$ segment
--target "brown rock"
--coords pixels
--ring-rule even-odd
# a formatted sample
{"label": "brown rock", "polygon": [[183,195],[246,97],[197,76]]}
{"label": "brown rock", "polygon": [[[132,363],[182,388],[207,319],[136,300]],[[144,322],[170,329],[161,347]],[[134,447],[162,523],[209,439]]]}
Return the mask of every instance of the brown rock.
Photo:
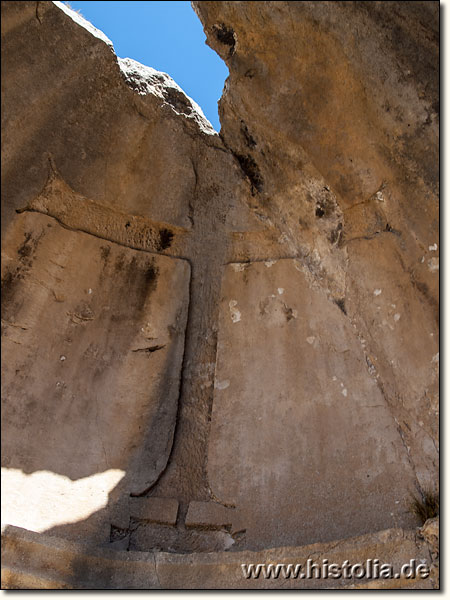
{"label": "brown rock", "polygon": [[[321,288],[311,290],[297,260],[276,261],[229,265],[224,276],[220,312],[218,348],[208,470],[212,491],[219,500],[234,505],[243,512],[247,548],[257,549],[282,544],[300,545],[358,535],[394,526],[411,527],[415,522],[408,510],[408,497],[415,485],[415,475],[385,399],[366,363],[363,350],[348,319],[336,304],[332,308]],[[331,519],[322,519],[325,511]]]}
{"label": "brown rock", "polygon": [[438,218],[438,100],[439,4],[435,2],[193,2],[210,44],[226,62],[230,72],[220,104],[221,136],[170,77],[128,59],[118,59],[105,36],[60,2],[2,2],[2,93],[3,105],[2,188],[3,396],[6,564],[3,584],[10,588],[155,588],[438,587],[437,565],[425,580],[309,581],[243,579],[242,562],[301,562],[310,557],[359,562],[376,557],[399,566],[413,559],[430,563],[436,555],[435,523],[428,523],[419,535],[407,506],[416,489],[436,489],[438,470]]}
{"label": "brown rock", "polygon": [[185,523],[187,527],[201,527],[222,529],[231,528],[235,515],[234,510],[213,502],[190,502]]}
{"label": "brown rock", "polygon": [[429,545],[433,553],[439,555],[439,534],[440,526],[439,517],[434,517],[436,518],[428,519],[420,530],[420,534],[426,541]]}
{"label": "brown rock", "polygon": [[143,497],[141,498],[130,498],[130,514],[133,519],[141,519],[149,521],[171,525],[175,525],[178,512],[178,501],[174,499],[152,497],[148,498]]}
{"label": "brown rock", "polygon": [[437,3],[364,2],[334,3],[305,1],[300,3],[224,2],[192,2],[204,26],[208,44],[225,60],[231,72],[220,104],[221,134],[227,147],[234,153],[252,183],[254,200],[263,216],[283,231],[285,244],[291,248],[291,256],[299,256],[310,277],[343,307],[364,345],[366,355],[378,376],[378,381],[423,488],[431,488],[437,476],[437,390],[438,246],[438,93],[439,12]]}
{"label": "brown rock", "polygon": [[248,576],[248,569],[241,565],[302,565],[305,573],[308,558],[311,562],[310,572],[317,572],[312,565],[322,565],[326,558],[329,564],[342,564],[346,559],[351,566],[378,557],[380,564],[389,563],[397,574],[402,566],[414,560],[416,564],[429,564],[430,557],[426,543],[417,541],[414,532],[393,529],[347,540],[336,540],[330,544],[316,544],[300,548],[296,547],[275,548],[257,552],[199,552],[195,553],[118,551],[107,548],[95,548],[10,526],[4,536],[2,569],[4,588],[109,589],[342,589],[360,587],[375,587],[415,589],[431,589],[437,586],[436,573],[426,578],[394,578],[374,580],[345,577],[335,578],[313,577],[268,578]]}
{"label": "brown rock", "polygon": [[[9,230],[3,264],[3,349],[8,358],[3,367],[3,394],[2,417],[7,426],[2,437],[2,462],[13,478],[8,484],[10,522],[27,522],[30,528],[41,527],[45,523],[72,522],[89,513],[89,504],[99,509],[97,494],[108,492],[106,478],[116,484],[125,476],[130,492],[143,492],[155,482],[166,465],[177,411],[190,270],[186,261],[138,252],[77,232],[68,231],[46,216],[25,212],[16,218],[15,227]],[[80,505],[76,484],[64,483],[66,477],[75,482],[99,473],[97,486],[86,491],[87,496]],[[47,484],[43,473],[40,485],[32,485],[33,473],[50,472]],[[12,475],[16,469],[31,475],[29,485],[20,474]],[[33,509],[27,498],[33,488],[32,503],[39,512],[31,519]]]}

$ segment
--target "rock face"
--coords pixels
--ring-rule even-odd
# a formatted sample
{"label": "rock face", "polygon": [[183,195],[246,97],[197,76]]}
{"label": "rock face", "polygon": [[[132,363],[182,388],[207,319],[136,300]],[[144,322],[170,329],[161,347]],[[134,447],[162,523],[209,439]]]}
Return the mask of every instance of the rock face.
{"label": "rock face", "polygon": [[[256,587],[241,578],[240,562],[271,560],[266,549],[277,547],[276,560],[287,563],[315,552],[327,559],[335,541],[357,536],[338,545],[332,560],[366,560],[372,551],[397,563],[436,559],[436,532],[416,538],[410,498],[438,488],[438,98],[439,4],[435,2],[192,2],[211,45],[231,71],[220,103],[221,133],[216,133],[196,105],[168,75],[115,55],[111,41],[60,2],[2,2],[3,83],[2,234],[3,425],[2,443],[8,587],[143,587]],[[197,569],[187,582],[186,564]],[[438,585],[436,571],[426,585]]]}
{"label": "rock face", "polygon": [[[131,475],[136,462],[140,465],[131,478],[131,490],[138,494],[152,486],[165,466],[172,441],[177,410],[189,292],[189,265],[186,261],[140,252],[81,233],[65,230],[50,217],[26,212],[17,218],[9,239],[11,255],[6,254],[7,277],[4,283],[4,351],[7,358],[3,373],[5,399],[14,398],[15,402],[5,402],[3,416],[8,424],[2,439],[3,465],[9,469],[18,468],[28,474],[38,471],[50,471],[76,480],[116,468]],[[13,236],[18,243],[12,248]],[[25,426],[27,436],[21,435]]]}
{"label": "rock face", "polygon": [[412,516],[408,516],[409,490],[415,490],[415,475],[387,404],[375,380],[369,373],[361,345],[351,325],[337,305],[331,304],[320,289],[310,289],[297,258],[276,261],[229,265],[225,272],[220,312],[216,375],[208,467],[210,486],[220,499],[239,508],[246,527],[246,543],[252,548],[288,544],[302,544],[339,539],[344,531],[350,535],[382,529],[388,524],[415,525]]}
{"label": "rock face", "polygon": [[[223,140],[245,165],[253,182],[254,204],[283,231],[294,255],[300,254],[314,281],[339,303],[363,342],[409,450],[421,485],[429,486],[434,479],[436,424],[436,311],[438,257],[437,221],[438,149],[438,93],[438,11],[436,3],[406,2],[301,3],[201,2],[193,4],[204,24],[209,43],[227,63],[231,72],[220,105]],[[225,44],[220,32],[227,30],[232,44]]]}

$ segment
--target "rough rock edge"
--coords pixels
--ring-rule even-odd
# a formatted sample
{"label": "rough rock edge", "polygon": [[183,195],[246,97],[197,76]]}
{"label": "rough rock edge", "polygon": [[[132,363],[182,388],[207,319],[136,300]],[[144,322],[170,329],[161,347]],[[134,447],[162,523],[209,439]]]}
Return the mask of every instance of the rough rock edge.
{"label": "rough rock edge", "polygon": [[90,34],[99,39],[109,46],[114,53],[114,47],[112,41],[100,30],[96,28],[93,24],[88,21],[79,13],[75,11],[68,6],[63,2],[54,0],[53,3],[55,5],[71,18],[76,23],[80,26],[87,30]]}
{"label": "rough rock edge", "polygon": [[124,80],[127,85],[141,96],[152,95],[159,98],[172,109],[175,114],[195,121],[202,132],[208,135],[219,135],[205,116],[200,106],[182,90],[180,86],[167,74],[144,65],[130,58],[119,58],[115,53],[113,42],[100,30],[75,11],[62,2],[53,0],[53,4],[67,15],[78,25],[82,27],[92,35],[106,44],[114,55],[116,59]]}
{"label": "rough rock edge", "polygon": [[[247,588],[262,588],[267,587],[265,578],[256,579],[241,578],[241,564],[304,562],[312,556],[315,561],[332,555],[334,562],[358,548],[365,556],[372,551],[381,552],[384,546],[388,554],[400,552],[392,557],[401,560],[401,543],[413,543],[416,547],[416,558],[430,551],[429,542],[420,535],[421,530],[393,528],[359,536],[303,546],[284,546],[255,551],[189,553],[185,554],[156,551],[126,551],[103,547],[95,547],[79,542],[67,540],[9,525],[3,531],[2,589],[44,589],[49,587],[71,589],[243,589],[235,585],[237,579],[239,583],[250,583]],[[388,589],[401,588],[415,589],[417,581],[403,579],[371,579],[359,580],[348,580],[348,585],[337,586],[325,585],[326,589],[372,588],[383,587]],[[430,564],[431,570],[429,581],[432,588],[439,589],[439,568],[437,562]],[[292,579],[293,587],[300,589],[316,589],[324,586],[301,586]],[[93,581],[107,583],[107,587],[91,588]],[[182,586],[176,584],[176,573],[181,570]],[[278,589],[277,582],[273,579],[271,589]]]}
{"label": "rough rock edge", "polygon": [[180,86],[166,73],[158,71],[148,66],[146,66],[131,58],[117,58],[118,63],[127,85],[139,94],[143,96],[151,94],[163,100],[177,115],[181,115],[196,121],[200,129],[205,133],[209,135],[217,135],[216,131],[204,115],[202,110],[198,104],[184,92]]}

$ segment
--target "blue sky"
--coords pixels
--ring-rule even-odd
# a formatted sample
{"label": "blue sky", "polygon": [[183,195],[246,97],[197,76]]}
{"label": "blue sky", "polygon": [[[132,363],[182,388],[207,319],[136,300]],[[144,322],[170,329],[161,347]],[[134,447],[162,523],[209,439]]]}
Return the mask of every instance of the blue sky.
{"label": "blue sky", "polygon": [[224,62],[205,43],[205,35],[201,24],[188,1],[70,1],[69,5],[106,34],[113,43],[117,56],[132,58],[146,65],[169,74],[187,94],[197,102],[216,130],[220,129],[217,106],[228,71]]}

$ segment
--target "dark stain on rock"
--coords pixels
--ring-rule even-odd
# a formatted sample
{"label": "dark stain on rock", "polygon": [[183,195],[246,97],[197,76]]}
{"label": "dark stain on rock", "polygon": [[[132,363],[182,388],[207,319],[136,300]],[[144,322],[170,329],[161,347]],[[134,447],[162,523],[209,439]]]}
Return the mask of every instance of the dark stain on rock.
{"label": "dark stain on rock", "polygon": [[[113,322],[117,337],[121,337],[117,329],[123,330],[123,339],[128,338],[128,331],[130,322],[138,322],[145,308],[149,296],[156,288],[159,271],[152,260],[145,262],[140,257],[134,256],[129,261],[121,252],[114,263],[114,272],[109,274],[105,277],[108,287],[109,300],[110,310],[106,312],[99,311],[99,317],[104,319],[104,328],[110,328],[109,322]],[[124,343],[124,348],[128,348],[128,342]]]}
{"label": "dark stain on rock", "polygon": [[[358,12],[363,12],[368,19],[376,21],[376,25],[382,32],[382,43],[390,46],[403,73],[408,73],[408,79],[421,83],[426,101],[433,102],[439,95],[439,63],[437,59],[439,51],[439,11],[435,11],[431,8],[434,3],[409,2],[405,3],[389,3],[381,5],[374,3],[359,2],[352,5],[352,9]],[[421,28],[413,28],[414,20],[421,24]]]}
{"label": "dark stain on rock", "polygon": [[128,267],[127,278],[127,282],[134,293],[135,299],[135,305],[138,310],[141,311],[150,293],[156,289],[158,273],[158,269],[154,266],[153,262],[149,263],[146,265],[138,265],[134,256]]}
{"label": "dark stain on rock", "polygon": [[[14,302],[19,281],[23,279],[24,277],[20,267],[17,267],[13,270],[7,270],[1,281],[1,303],[2,317],[6,322],[10,318],[12,314],[18,310],[23,303],[23,297],[21,300],[19,295],[18,303]],[[3,324],[2,326],[2,333],[3,331]]]}
{"label": "dark stain on rock", "polygon": [[106,279],[104,278],[109,276],[107,274],[109,257],[111,252],[111,247],[109,246],[101,246],[100,249],[100,255],[103,266],[102,271],[101,271],[99,280],[100,284]]}
{"label": "dark stain on rock", "polygon": [[229,54],[230,58],[234,53],[235,51],[236,37],[233,28],[221,23],[222,24],[217,24],[212,27],[212,31],[215,37],[220,43],[224,45],[229,46]]}
{"label": "dark stain on rock", "polygon": [[[136,319],[144,307],[149,294],[156,288],[159,271],[152,259],[145,261],[141,255],[134,255],[130,258],[125,252],[119,252],[109,264],[105,264],[101,279],[109,289],[104,293],[109,297],[110,313],[98,310],[103,317],[116,323],[121,322],[127,322],[131,317],[131,313],[137,312]],[[102,250],[102,256],[108,258],[110,248]]]}
{"label": "dark stain on rock", "polygon": [[427,302],[433,309],[436,316],[436,321],[439,325],[439,304],[436,298],[435,299],[429,289],[428,285],[422,281],[418,281],[415,277],[414,273],[410,271],[410,278],[413,285],[423,296]]}
{"label": "dark stain on rock", "polygon": [[32,262],[32,256],[36,249],[41,236],[34,238],[31,232],[24,233],[24,240],[17,252],[19,260],[14,267],[7,269],[1,281],[1,303],[3,318],[7,320],[23,306],[24,299],[17,295],[16,293],[19,282],[24,279],[24,276],[31,266]]}
{"label": "dark stain on rock", "polygon": [[252,135],[250,133],[247,126],[244,121],[241,120],[241,132],[245,140],[246,144],[249,148],[253,148],[256,146],[256,142]]}
{"label": "dark stain on rock", "polygon": [[36,249],[41,238],[43,234],[42,232],[38,237],[33,237],[32,232],[25,232],[24,235],[25,239],[18,249],[18,254],[20,262],[26,265],[31,266],[32,260],[31,258]]}
{"label": "dark stain on rock", "polygon": [[324,190],[320,197],[316,203],[315,214],[317,218],[329,217],[333,214],[335,207],[332,198],[330,198],[328,189],[324,187]]}
{"label": "dark stain on rock", "polygon": [[106,266],[106,264],[111,251],[111,248],[108,246],[101,246],[100,249],[100,254],[102,259]]}
{"label": "dark stain on rock", "polygon": [[152,346],[143,348],[140,348],[132,350],[134,352],[145,353],[150,354],[159,350],[163,349],[166,346],[164,345],[156,345]]}
{"label": "dark stain on rock", "polygon": [[286,319],[289,323],[290,320],[297,318],[296,317],[294,314],[294,310],[290,307],[289,307],[285,304],[283,304],[283,308],[286,318]]}
{"label": "dark stain on rock", "polygon": [[124,266],[125,258],[125,257],[124,253],[120,253],[116,259],[115,265],[114,269],[115,268],[116,273],[121,272]]}
{"label": "dark stain on rock", "polygon": [[386,223],[385,230],[385,231],[393,234],[399,236],[401,236],[401,232],[400,231],[395,229],[388,224],[390,223]]}
{"label": "dark stain on rock", "polygon": [[339,299],[335,299],[333,300],[334,302],[339,308],[343,313],[345,315],[347,315],[347,311],[345,305],[345,299],[343,298]]}
{"label": "dark stain on rock", "polygon": [[147,267],[144,273],[146,288],[147,286],[147,291],[152,291],[156,288],[156,284],[157,278],[159,271],[157,268],[156,269],[152,263],[151,265]]}
{"label": "dark stain on rock", "polygon": [[158,250],[164,250],[170,247],[174,236],[173,232],[168,229],[164,228],[159,230],[159,237]]}
{"label": "dark stain on rock", "polygon": [[29,257],[31,254],[33,249],[32,245],[33,244],[29,242],[32,240],[32,234],[31,232],[23,234],[25,235],[25,240],[19,248],[18,251],[19,256],[23,259]]}
{"label": "dark stain on rock", "polygon": [[321,218],[325,215],[325,212],[321,205],[317,205],[316,208],[315,213],[316,217]]}
{"label": "dark stain on rock", "polygon": [[252,186],[252,192],[253,196],[256,192],[261,192],[263,188],[263,180],[261,175],[257,164],[253,157],[247,155],[235,154],[241,168],[246,177],[249,179]]}

